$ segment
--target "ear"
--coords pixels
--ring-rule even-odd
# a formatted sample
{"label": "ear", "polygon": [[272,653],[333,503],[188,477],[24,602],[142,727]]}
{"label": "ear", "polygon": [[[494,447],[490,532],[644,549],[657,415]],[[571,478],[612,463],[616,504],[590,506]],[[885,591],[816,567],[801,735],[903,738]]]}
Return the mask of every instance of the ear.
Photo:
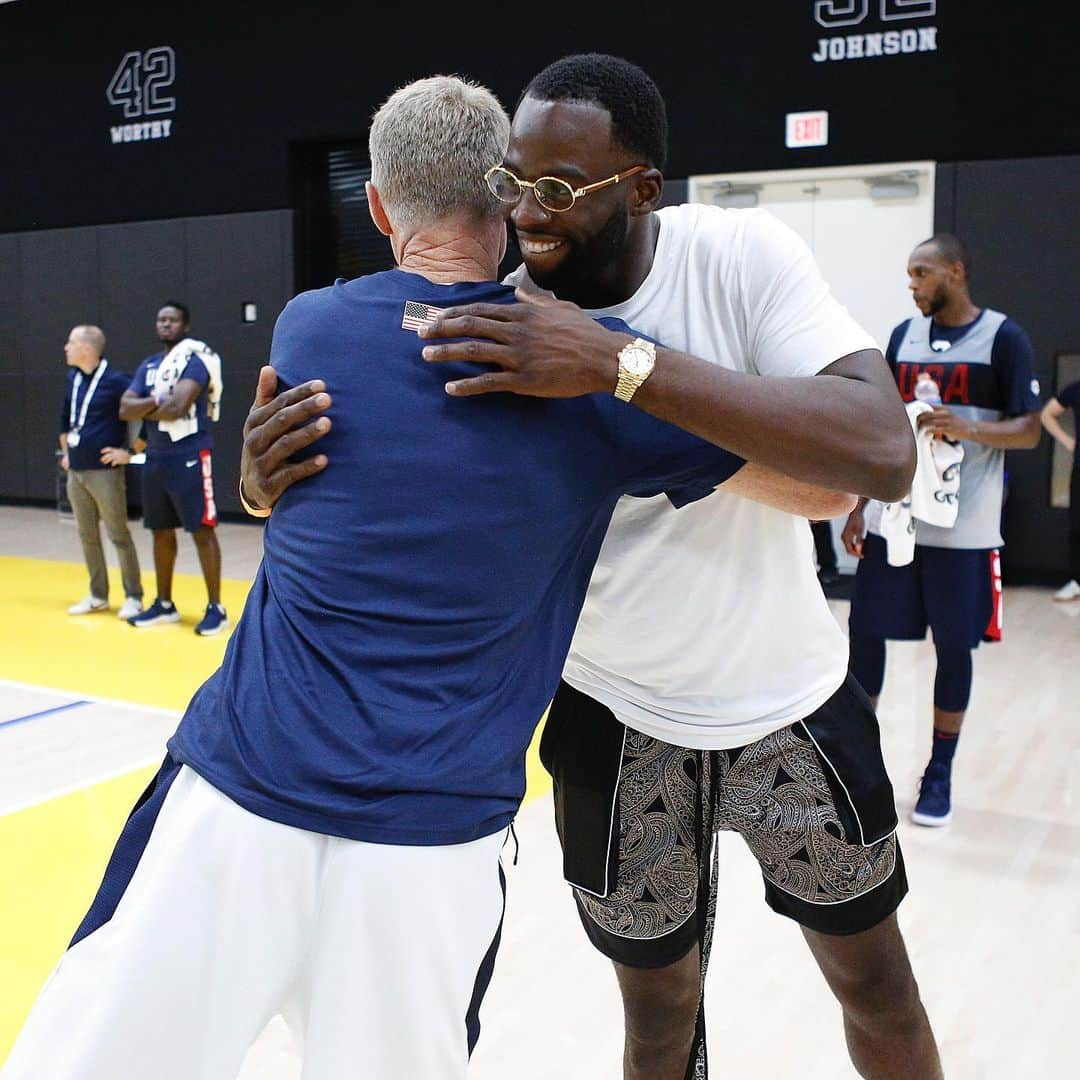
{"label": "ear", "polygon": [[509,219],[503,220],[500,238],[498,258],[498,263],[501,263],[505,257],[509,246]]}
{"label": "ear", "polygon": [[663,186],[663,176],[658,169],[651,168],[633,179],[629,208],[632,216],[644,216],[653,212],[657,207],[661,199]]}
{"label": "ear", "polygon": [[388,237],[393,233],[389,218],[382,203],[380,194],[371,181],[365,181],[365,188],[370,214],[374,224],[381,234]]}

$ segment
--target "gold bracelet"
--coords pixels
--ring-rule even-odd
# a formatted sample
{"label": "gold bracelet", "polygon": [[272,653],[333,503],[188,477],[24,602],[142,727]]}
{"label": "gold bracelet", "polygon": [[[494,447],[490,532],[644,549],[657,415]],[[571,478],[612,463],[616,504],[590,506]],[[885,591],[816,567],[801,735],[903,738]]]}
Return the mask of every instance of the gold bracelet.
{"label": "gold bracelet", "polygon": [[242,479],[239,485],[239,497],[244,510],[249,515],[256,518],[264,519],[270,516],[272,512],[272,508],[261,508],[255,507],[248,503],[244,495]]}

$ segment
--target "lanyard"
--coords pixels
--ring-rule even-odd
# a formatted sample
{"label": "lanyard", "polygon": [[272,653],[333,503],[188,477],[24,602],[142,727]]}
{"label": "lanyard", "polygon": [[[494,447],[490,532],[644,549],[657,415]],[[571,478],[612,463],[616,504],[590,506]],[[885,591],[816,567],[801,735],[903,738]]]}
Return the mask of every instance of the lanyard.
{"label": "lanyard", "polygon": [[108,360],[102,359],[99,364],[91,380],[82,403],[76,425],[76,405],[78,392],[83,380],[83,372],[77,370],[73,385],[69,421],[69,431],[80,432],[85,423],[89,405],[99,382],[108,364]]}

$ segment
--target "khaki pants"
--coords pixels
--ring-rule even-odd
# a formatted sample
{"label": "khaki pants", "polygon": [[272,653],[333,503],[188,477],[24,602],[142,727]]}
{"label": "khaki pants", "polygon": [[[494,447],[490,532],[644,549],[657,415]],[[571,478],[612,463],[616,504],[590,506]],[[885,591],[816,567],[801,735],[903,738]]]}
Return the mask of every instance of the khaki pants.
{"label": "khaki pants", "polygon": [[101,599],[108,599],[109,587],[106,563],[100,535],[100,521],[104,521],[106,531],[118,554],[125,596],[142,599],[143,592],[137,553],[128,525],[125,471],[120,466],[105,469],[69,470],[67,477],[67,494],[77,525],[85,560],[90,576],[90,594]]}

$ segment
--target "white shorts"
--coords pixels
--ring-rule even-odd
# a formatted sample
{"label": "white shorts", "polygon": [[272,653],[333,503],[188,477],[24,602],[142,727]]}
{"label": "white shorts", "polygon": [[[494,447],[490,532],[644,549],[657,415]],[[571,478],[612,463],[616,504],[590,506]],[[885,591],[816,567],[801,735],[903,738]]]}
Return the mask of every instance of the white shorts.
{"label": "white shorts", "polygon": [[98,898],[119,873],[129,878],[110,917],[69,948],[44,986],[0,1075],[9,1080],[234,1080],[248,1049],[271,1018],[282,1014],[303,1045],[303,1080],[453,1080],[464,1077],[479,1027],[478,1008],[493,967],[503,914],[505,889],[500,857],[504,831],[467,844],[424,847],[374,844],[321,835],[269,821],[242,809],[186,767],[181,767],[164,798],[133,873],[117,850]]}

